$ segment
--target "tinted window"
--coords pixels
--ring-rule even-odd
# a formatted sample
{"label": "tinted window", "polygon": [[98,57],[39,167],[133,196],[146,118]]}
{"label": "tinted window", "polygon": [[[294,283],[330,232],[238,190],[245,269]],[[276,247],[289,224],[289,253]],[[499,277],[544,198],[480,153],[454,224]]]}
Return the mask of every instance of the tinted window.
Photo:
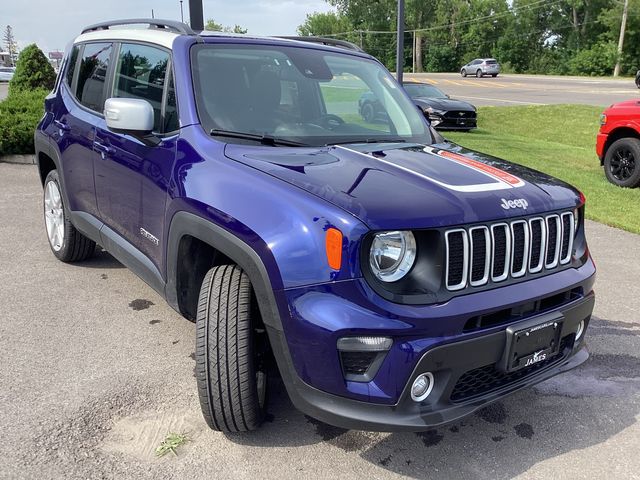
{"label": "tinted window", "polygon": [[85,44],[82,58],[80,65],[79,74],[76,91],[76,96],[80,103],[89,108],[95,111],[102,112],[104,108],[104,96],[105,84],[112,47],[111,43]]}
{"label": "tinted window", "polygon": [[497,61],[495,60],[488,60],[484,63],[489,64],[497,64]]}
{"label": "tinted window", "polygon": [[154,131],[160,131],[162,124],[162,106],[164,87],[169,56],[167,52],[150,46],[134,44],[122,44],[117,67],[113,97],[142,99],[147,101],[152,105],[154,112]]}
{"label": "tinted window", "polygon": [[[257,135],[266,135],[303,144],[319,145],[375,139],[380,141],[400,139],[430,144],[432,140],[423,118],[390,75],[380,64],[367,58],[342,53],[289,46],[235,45],[217,45],[199,44],[191,49],[195,96],[199,115],[205,130],[226,130]],[[234,141],[225,136],[223,141]]]}
{"label": "tinted window", "polygon": [[169,82],[167,88],[166,102],[164,118],[164,132],[172,132],[178,129],[179,127],[176,95],[174,86],[173,75],[169,75]]}
{"label": "tinted window", "polygon": [[72,86],[73,77],[75,70],[78,55],[79,51],[79,46],[74,46],[70,55],[68,58],[67,62],[65,78],[67,85]]}

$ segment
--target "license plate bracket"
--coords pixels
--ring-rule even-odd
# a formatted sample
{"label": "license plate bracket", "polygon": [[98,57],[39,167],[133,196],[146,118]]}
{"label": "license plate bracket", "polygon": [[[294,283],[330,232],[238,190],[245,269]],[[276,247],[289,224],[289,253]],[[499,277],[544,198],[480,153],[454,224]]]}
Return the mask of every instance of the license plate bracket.
{"label": "license plate bracket", "polygon": [[564,317],[557,312],[511,326],[506,329],[506,341],[504,353],[502,359],[499,363],[500,369],[506,372],[512,372],[538,364],[557,355],[560,349],[560,341]]}

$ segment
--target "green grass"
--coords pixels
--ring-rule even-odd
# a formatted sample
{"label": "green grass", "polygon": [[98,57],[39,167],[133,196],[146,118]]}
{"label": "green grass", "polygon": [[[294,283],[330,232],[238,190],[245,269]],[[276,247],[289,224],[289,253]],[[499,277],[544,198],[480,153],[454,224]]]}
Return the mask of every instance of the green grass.
{"label": "green grass", "polygon": [[636,233],[640,233],[640,189],[623,189],[608,182],[595,152],[596,133],[599,127],[598,118],[604,107],[577,105],[553,105],[548,106],[480,107],[478,112],[479,128],[471,133],[453,132],[443,132],[447,138],[465,147],[512,161],[557,177],[573,185],[582,191],[587,199],[586,216],[593,220]]}
{"label": "green grass", "polygon": [[176,449],[188,441],[187,435],[185,434],[169,433],[167,436],[155,450],[155,454],[160,457],[170,452],[177,456]]}

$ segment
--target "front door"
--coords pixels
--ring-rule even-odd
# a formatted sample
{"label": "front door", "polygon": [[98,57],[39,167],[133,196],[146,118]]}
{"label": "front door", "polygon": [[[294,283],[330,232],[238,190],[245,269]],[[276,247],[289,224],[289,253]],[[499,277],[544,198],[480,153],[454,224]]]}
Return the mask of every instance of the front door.
{"label": "front door", "polygon": [[113,97],[144,99],[153,106],[155,120],[154,131],[160,142],[156,145],[150,145],[135,136],[109,131],[103,118],[97,127],[94,146],[98,155],[95,165],[95,185],[98,208],[104,223],[143,253],[162,271],[162,253],[164,246],[165,209],[170,178],[176,151],[177,133],[177,120],[172,77],[170,73],[170,55],[168,51],[150,45],[122,43],[120,47],[114,74]]}

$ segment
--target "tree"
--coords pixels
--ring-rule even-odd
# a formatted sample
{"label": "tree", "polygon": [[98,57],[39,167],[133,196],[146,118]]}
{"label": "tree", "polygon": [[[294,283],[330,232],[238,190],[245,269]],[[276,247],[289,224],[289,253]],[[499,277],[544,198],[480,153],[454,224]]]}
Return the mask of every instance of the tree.
{"label": "tree", "polygon": [[297,28],[298,34],[302,36],[314,36],[333,35],[346,32],[353,30],[347,18],[344,17],[333,12],[321,13],[315,12],[307,15],[304,23]]}
{"label": "tree", "polygon": [[10,82],[10,93],[19,90],[33,90],[39,88],[52,89],[55,82],[55,73],[51,65],[43,53],[34,43],[24,48],[20,54],[17,62],[15,74]]}
{"label": "tree", "polygon": [[239,34],[246,34],[248,30],[236,24],[233,27],[225,26],[214,21],[214,19],[208,19],[205,25],[205,30],[210,31],[230,33]]}
{"label": "tree", "polygon": [[10,67],[15,65],[15,61],[17,56],[18,48],[13,32],[13,28],[8,24],[3,35],[3,43],[6,50],[10,55],[11,63]]}

